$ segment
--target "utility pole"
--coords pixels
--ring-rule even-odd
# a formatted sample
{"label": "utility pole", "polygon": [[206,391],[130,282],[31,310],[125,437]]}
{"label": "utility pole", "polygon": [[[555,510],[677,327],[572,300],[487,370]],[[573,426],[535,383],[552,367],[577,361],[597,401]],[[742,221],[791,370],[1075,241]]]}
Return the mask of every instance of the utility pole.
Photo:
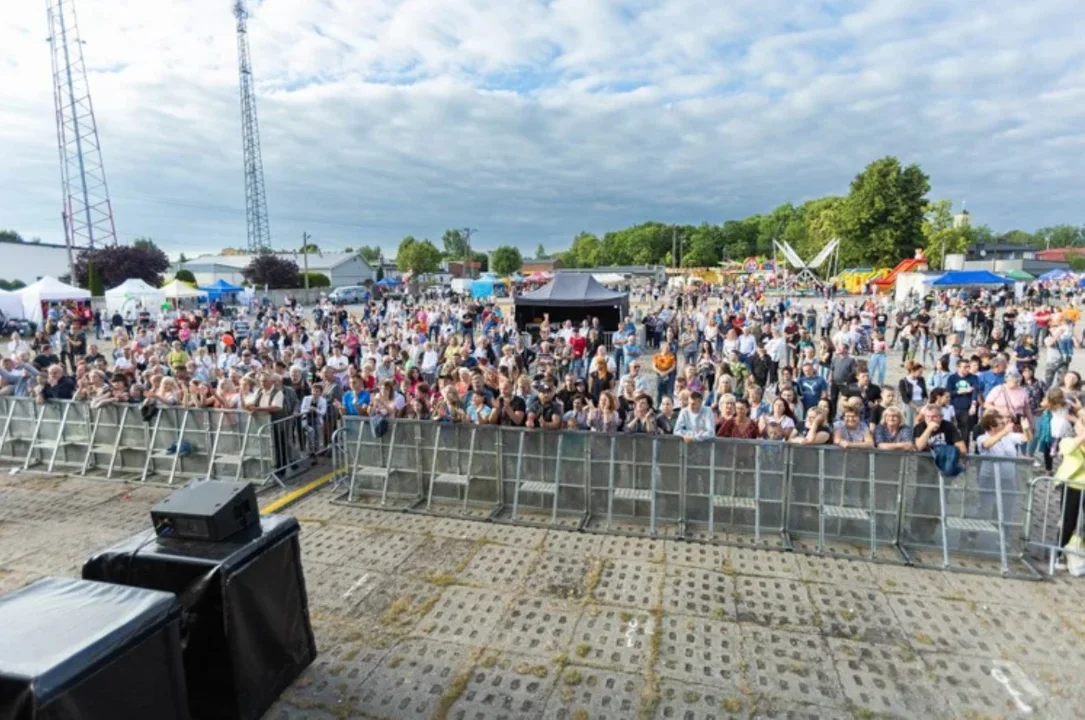
{"label": "utility pole", "polygon": [[307,306],[310,302],[310,280],[308,264],[308,242],[311,237],[305,232],[303,232],[302,239],[302,251],[304,266],[304,288],[305,303]]}
{"label": "utility pole", "polygon": [[677,226],[672,224],[672,263],[674,268],[678,268],[677,236]]}
{"label": "utility pole", "polygon": [[465,268],[468,278],[474,277],[473,264],[473,255],[471,249],[471,237],[473,233],[477,232],[477,229],[469,228],[464,228],[462,231],[465,237],[466,241],[467,256],[465,260]]}

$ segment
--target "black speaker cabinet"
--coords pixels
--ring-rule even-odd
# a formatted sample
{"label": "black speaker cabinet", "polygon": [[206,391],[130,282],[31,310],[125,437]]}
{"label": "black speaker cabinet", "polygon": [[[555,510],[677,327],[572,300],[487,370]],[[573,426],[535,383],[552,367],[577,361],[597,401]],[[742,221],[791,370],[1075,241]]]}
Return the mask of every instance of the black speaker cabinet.
{"label": "black speaker cabinet", "polygon": [[0,720],[189,720],[181,648],[181,608],[174,594],[67,578],[45,578],[0,599]]}
{"label": "black speaker cabinet", "polygon": [[317,655],[310,623],[298,539],[299,526],[293,517],[273,515],[222,543],[156,537],[151,529],[90,558],[83,567],[84,578],[176,593],[183,608],[184,668],[191,714],[197,720],[257,720]]}

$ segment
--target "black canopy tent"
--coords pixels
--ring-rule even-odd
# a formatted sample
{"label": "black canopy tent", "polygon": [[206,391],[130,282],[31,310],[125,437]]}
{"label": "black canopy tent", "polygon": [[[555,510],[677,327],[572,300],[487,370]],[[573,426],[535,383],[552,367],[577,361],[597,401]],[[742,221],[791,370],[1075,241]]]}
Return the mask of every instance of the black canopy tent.
{"label": "black canopy tent", "polygon": [[544,313],[548,313],[551,323],[561,323],[568,319],[576,323],[586,318],[597,317],[604,332],[616,330],[623,317],[629,313],[629,294],[610,290],[599,283],[588,273],[563,273],[559,272],[550,283],[536,290],[524,293],[515,298],[515,316],[519,327],[532,330],[542,321]]}

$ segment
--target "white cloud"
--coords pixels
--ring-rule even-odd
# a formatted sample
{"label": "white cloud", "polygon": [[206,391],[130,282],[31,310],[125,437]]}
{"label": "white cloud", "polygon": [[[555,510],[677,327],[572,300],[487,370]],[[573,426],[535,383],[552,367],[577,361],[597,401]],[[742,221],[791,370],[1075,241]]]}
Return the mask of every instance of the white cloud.
{"label": "white cloud", "polygon": [[[863,164],[888,153],[919,164],[932,176],[934,196],[966,199],[977,220],[1003,229],[1082,221],[1079,175],[1085,115],[1085,12],[1063,0],[991,0],[980,7],[932,0],[769,0],[723,3],[694,0],[506,0],[323,0],[251,0],[250,30],[272,233],[276,246],[295,244],[306,229],[325,247],[379,243],[391,250],[403,235],[438,237],[445,227],[472,225],[482,248],[512,241],[531,251],[539,241],[557,248],[582,229],[602,231],[647,219],[690,222],[720,221],[829,193],[842,193]],[[234,23],[227,2],[148,3],[137,0],[76,0],[117,224],[122,239],[151,234],[173,252],[243,244],[245,233]],[[0,180],[0,225],[51,241],[60,240],[58,172],[45,12],[36,3],[9,3],[0,25],[0,141],[6,165]]]}

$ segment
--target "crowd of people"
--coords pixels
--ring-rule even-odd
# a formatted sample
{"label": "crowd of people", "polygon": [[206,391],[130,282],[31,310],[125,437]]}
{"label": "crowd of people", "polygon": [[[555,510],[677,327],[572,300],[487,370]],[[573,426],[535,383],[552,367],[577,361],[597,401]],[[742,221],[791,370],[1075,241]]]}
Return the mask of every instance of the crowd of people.
{"label": "crowd of people", "polygon": [[[1033,455],[1051,471],[1060,439],[1085,434],[1078,417],[1082,395],[1081,377],[1069,364],[1085,337],[1075,336],[1078,314],[1076,289],[1032,287],[1018,299],[1008,289],[935,292],[897,304],[882,297],[822,298],[796,303],[746,287],[702,286],[675,291],[662,287],[641,290],[633,312],[614,328],[601,328],[598,318],[558,322],[545,317],[527,334],[501,306],[434,294],[379,299],[349,311],[324,299],[314,308],[256,303],[231,313],[220,305],[181,312],[102,317],[92,327],[85,317],[50,311],[45,327],[33,338],[12,337],[0,371],[0,395],[83,400],[92,404],[131,403],[268,412],[276,419],[304,415],[327,431],[347,415],[595,432],[673,435],[690,442],[716,437],[927,453],[940,447],[997,456]],[[887,382],[891,365],[900,364],[900,381]]]}

